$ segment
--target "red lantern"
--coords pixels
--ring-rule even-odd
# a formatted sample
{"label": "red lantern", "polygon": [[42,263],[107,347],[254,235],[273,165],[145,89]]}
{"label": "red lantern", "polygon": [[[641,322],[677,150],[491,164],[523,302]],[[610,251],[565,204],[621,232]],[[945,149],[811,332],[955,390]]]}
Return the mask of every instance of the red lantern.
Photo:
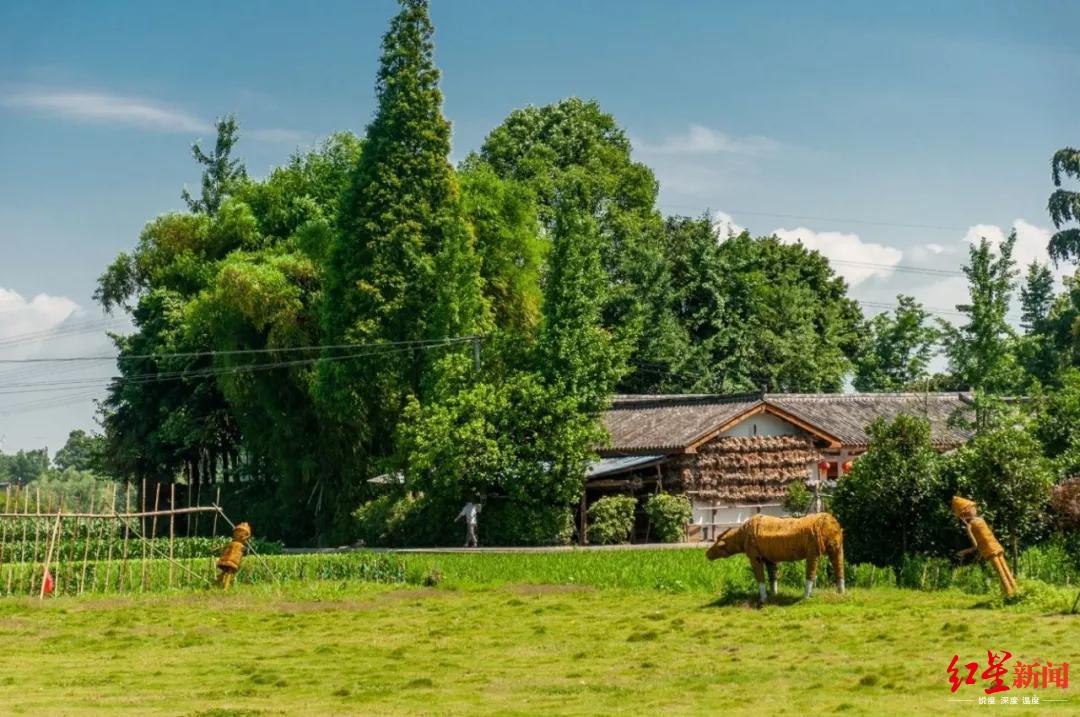
{"label": "red lantern", "polygon": [[846,474],[851,472],[853,465],[852,461],[846,461],[842,467],[843,472]]}
{"label": "red lantern", "polygon": [[826,461],[822,461],[818,463],[819,471],[823,473],[827,474],[830,464],[830,463]]}

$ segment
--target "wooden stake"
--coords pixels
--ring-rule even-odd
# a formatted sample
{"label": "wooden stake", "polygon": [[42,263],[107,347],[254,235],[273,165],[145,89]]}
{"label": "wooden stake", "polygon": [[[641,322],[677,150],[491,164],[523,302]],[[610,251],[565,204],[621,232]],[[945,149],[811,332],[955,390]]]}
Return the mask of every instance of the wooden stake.
{"label": "wooden stake", "polygon": [[170,502],[169,529],[169,588],[173,588],[174,572],[174,548],[175,526],[175,482],[170,484]]}
{"label": "wooden stake", "polygon": [[[34,545],[32,555],[33,564],[37,562],[37,551],[39,546],[40,530],[40,520],[34,520],[35,532]],[[40,487],[35,485],[35,493],[36,513],[41,514]],[[32,565],[29,576],[29,583],[28,593],[32,596],[34,588],[34,571]]]}
{"label": "wooden stake", "polygon": [[[217,526],[218,512],[215,512],[213,516],[212,527],[212,538],[216,543],[217,533]],[[216,570],[216,562],[217,558],[212,553],[210,560],[210,574],[213,578]],[[215,509],[216,507],[219,511],[221,488],[219,484],[216,488]]]}
{"label": "wooden stake", "polygon": [[[49,568],[51,560],[56,543],[59,539],[62,515],[62,501],[61,499],[57,512],[51,540],[47,545],[46,554],[42,574],[42,578],[39,596],[39,600],[43,600],[46,592],[46,579],[49,573]],[[54,591],[56,586],[54,580]]]}
{"label": "wooden stake", "polygon": [[[192,507],[192,487],[189,482],[187,489],[187,507],[190,511]],[[186,536],[190,538],[192,534],[191,530],[192,528],[192,524],[191,515],[189,514],[186,520]]]}
{"label": "wooden stake", "polygon": [[[23,521],[23,525],[22,538],[20,546],[20,555],[19,560],[20,568],[24,567],[26,559],[25,552],[27,541],[28,526],[26,521]],[[24,512],[29,513],[29,491],[24,488],[23,492],[24,498]],[[11,586],[9,584],[8,594],[12,594]],[[21,586],[21,575],[20,577],[19,583]]]}
{"label": "wooden stake", "polygon": [[[196,490],[196,505],[201,507],[201,494],[202,480],[200,480],[197,485]],[[194,516],[194,535],[198,537],[198,520],[199,516],[197,512]]]}
{"label": "wooden stake", "polygon": [[160,494],[161,485],[160,481],[155,481],[155,492],[153,508],[153,518],[151,524],[151,534],[150,539],[152,544],[156,540],[157,518],[158,518]]}
{"label": "wooden stake", "polygon": [[[86,576],[91,538],[91,526],[94,524],[88,520],[86,526],[86,533],[83,558],[80,577],[78,585],[78,594],[82,594],[85,588]],[[91,492],[90,505],[90,512],[93,512],[94,503],[96,498],[96,490]],[[79,524],[77,521],[76,527],[77,529]]]}
{"label": "wooden stake", "polygon": [[[9,564],[9,572],[11,568],[10,563],[14,561],[6,561],[4,558],[4,550],[6,545],[7,527],[7,521],[4,521],[0,526],[0,565]],[[5,505],[5,512],[8,511],[10,499],[10,485],[5,487],[5,497],[4,501]]]}
{"label": "wooden stake", "polygon": [[[107,542],[108,546],[107,550],[106,569],[104,585],[104,592],[108,592],[111,581],[111,574],[115,528],[110,521],[104,521],[107,526]],[[116,499],[117,487],[115,482],[112,487],[110,504],[111,508],[110,512],[115,516]]]}
{"label": "wooden stake", "polygon": [[[118,591],[123,592],[127,581],[130,530],[129,519],[125,518],[123,522],[124,526],[124,532],[122,558],[119,586]],[[130,513],[130,496],[131,484],[127,482],[125,492],[125,514]]]}
{"label": "wooden stake", "polygon": [[[141,576],[140,591],[145,591],[147,586],[146,584],[147,580],[147,551],[148,545],[145,538],[146,529],[145,520],[143,517],[140,521],[140,533],[142,549]],[[142,479],[140,500],[141,504],[141,511],[146,513],[146,478]]]}

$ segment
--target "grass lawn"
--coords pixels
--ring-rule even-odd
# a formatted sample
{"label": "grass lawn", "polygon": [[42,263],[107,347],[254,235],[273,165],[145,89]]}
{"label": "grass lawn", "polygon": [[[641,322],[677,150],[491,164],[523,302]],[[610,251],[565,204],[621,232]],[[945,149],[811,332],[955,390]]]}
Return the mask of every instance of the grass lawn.
{"label": "grass lawn", "polygon": [[[636,714],[966,714],[1003,708],[946,702],[951,696],[977,700],[983,693],[978,684],[951,695],[945,670],[953,654],[985,663],[987,648],[1008,649],[1015,659],[1076,662],[1080,646],[1080,619],[1023,604],[991,610],[988,596],[891,588],[855,589],[843,598],[826,589],[805,602],[789,587],[774,604],[758,610],[748,606],[749,594],[727,593],[723,600],[708,592],[513,584],[427,588],[319,581],[282,587],[243,585],[231,594],[189,592],[165,595],[0,600],[0,635],[5,665],[0,675],[0,711],[4,714],[97,715],[199,715]],[[1080,713],[1080,697],[1074,688],[1036,691],[1040,698],[1070,701],[1007,708],[1041,714]]]}

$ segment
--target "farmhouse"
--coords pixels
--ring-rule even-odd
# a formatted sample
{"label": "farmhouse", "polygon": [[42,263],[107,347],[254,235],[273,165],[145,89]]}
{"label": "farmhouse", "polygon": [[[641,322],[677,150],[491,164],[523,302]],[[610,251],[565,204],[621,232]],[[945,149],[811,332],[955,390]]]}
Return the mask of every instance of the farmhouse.
{"label": "farmhouse", "polygon": [[[970,432],[955,425],[952,419],[971,410],[971,395],[959,393],[793,394],[761,394],[745,395],[617,395],[604,419],[611,443],[598,451],[601,457],[588,471],[584,501],[586,505],[605,494],[630,492],[643,497],[659,489],[689,496],[693,506],[693,524],[687,529],[690,539],[711,540],[719,529],[740,523],[756,512],[783,515],[782,501],[789,485],[800,480],[812,489],[840,477],[849,461],[867,450],[867,426],[877,418],[891,419],[903,413],[929,418],[933,444],[940,451],[952,450],[970,438]],[[642,518],[637,533],[640,538],[648,527]]]}

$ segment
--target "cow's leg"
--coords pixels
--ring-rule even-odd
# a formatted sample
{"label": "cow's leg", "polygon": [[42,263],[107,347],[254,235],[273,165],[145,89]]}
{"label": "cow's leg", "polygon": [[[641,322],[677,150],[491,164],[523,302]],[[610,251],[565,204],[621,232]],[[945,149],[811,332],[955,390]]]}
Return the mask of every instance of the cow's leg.
{"label": "cow's leg", "polygon": [[810,598],[816,577],[816,572],[819,556],[815,554],[816,555],[811,555],[806,558],[806,576],[804,597]]}
{"label": "cow's leg", "polygon": [[764,604],[767,598],[766,591],[765,574],[764,561],[759,557],[750,557],[748,556],[756,579],[758,584],[759,592],[759,603]]}
{"label": "cow's leg", "polygon": [[773,596],[776,596],[778,592],[777,569],[776,563],[765,561],[765,566],[768,577],[770,583]]}
{"label": "cow's leg", "polygon": [[837,589],[840,594],[844,594],[845,590],[844,568],[843,545],[839,542],[829,546],[829,556],[834,575],[836,576],[837,585]]}

